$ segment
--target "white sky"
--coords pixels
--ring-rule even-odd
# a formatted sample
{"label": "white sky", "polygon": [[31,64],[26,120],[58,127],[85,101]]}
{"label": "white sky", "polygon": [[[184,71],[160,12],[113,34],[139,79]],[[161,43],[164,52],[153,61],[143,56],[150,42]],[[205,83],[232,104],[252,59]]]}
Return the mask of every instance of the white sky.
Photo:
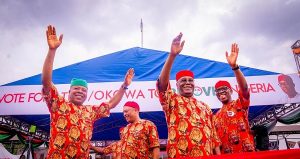
{"label": "white sky", "polygon": [[58,34],[64,33],[63,43],[58,50],[53,68],[58,68],[99,56],[134,47],[141,47],[140,22],[142,17],[144,24],[144,47],[157,50],[169,51],[171,41],[180,31],[184,34],[183,38],[186,42],[182,54],[219,61],[225,62],[225,50],[230,51],[230,43],[237,42],[240,48],[239,64],[260,69],[285,73],[293,73],[297,72],[295,61],[290,47],[295,41],[300,39],[300,0],[245,0],[241,1],[235,0],[107,0],[69,0],[65,1],[59,0],[0,0],[0,75],[0,85],[41,73],[42,67],[48,48],[45,35],[45,31],[48,24],[55,25]]}

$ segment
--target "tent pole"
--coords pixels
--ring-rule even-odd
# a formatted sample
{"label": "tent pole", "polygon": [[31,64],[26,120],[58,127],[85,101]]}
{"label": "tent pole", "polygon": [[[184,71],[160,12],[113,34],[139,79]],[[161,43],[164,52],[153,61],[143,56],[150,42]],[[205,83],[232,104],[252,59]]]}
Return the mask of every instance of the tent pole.
{"label": "tent pole", "polygon": [[143,22],[141,18],[140,28],[141,30],[141,48],[143,48]]}

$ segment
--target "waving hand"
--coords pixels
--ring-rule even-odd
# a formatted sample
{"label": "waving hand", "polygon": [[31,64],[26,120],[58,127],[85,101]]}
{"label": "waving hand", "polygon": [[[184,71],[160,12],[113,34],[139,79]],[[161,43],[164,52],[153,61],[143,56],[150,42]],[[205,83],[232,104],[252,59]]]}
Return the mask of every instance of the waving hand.
{"label": "waving hand", "polygon": [[171,49],[170,54],[174,55],[178,55],[182,50],[185,42],[184,39],[181,43],[181,39],[183,34],[181,33],[176,37],[174,38],[171,45]]}
{"label": "waving hand", "polygon": [[47,40],[49,48],[50,49],[56,49],[60,46],[62,42],[63,37],[62,33],[59,37],[59,39],[57,38],[56,31],[54,26],[49,25],[46,32]]}

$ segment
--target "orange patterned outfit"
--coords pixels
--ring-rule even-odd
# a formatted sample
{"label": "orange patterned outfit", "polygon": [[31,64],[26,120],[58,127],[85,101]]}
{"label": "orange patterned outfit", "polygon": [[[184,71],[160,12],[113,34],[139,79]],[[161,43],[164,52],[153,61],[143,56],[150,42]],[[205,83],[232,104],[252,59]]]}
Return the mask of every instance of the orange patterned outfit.
{"label": "orange patterned outfit", "polygon": [[94,121],[100,118],[109,116],[109,108],[107,104],[103,103],[99,106],[77,106],[67,101],[62,96],[58,94],[57,90],[53,84],[49,92],[43,92],[45,101],[46,101],[50,114],[51,119],[50,132],[50,140],[48,154],[47,159],[87,159],[89,156],[89,148],[90,140],[92,136],[93,129],[93,125]]}
{"label": "orange patterned outfit", "polygon": [[230,103],[222,106],[222,108],[218,111],[214,117],[214,124],[222,143],[221,148],[221,154],[228,153],[251,152],[255,150],[254,145],[254,140],[252,135],[250,131],[248,119],[248,112],[250,100],[244,99],[240,91],[238,100],[234,100]]}
{"label": "orange patterned outfit", "polygon": [[217,135],[214,127],[212,123],[212,119],[213,115],[211,110],[208,105],[192,97],[185,97],[177,94],[172,91],[169,83],[168,89],[164,92],[159,92],[159,98],[164,111],[168,127],[168,137],[167,150],[168,158],[191,157],[196,157],[213,155],[213,150],[215,147],[220,145],[220,141]]}
{"label": "orange patterned outfit", "polygon": [[103,149],[103,153],[106,155],[108,154],[112,154],[112,158],[117,159],[121,159],[121,143],[122,142],[118,141],[116,142],[115,142],[111,144]]}
{"label": "orange patterned outfit", "polygon": [[125,158],[127,159],[131,158],[144,159],[154,158],[153,157],[152,149],[160,146],[158,133],[157,130],[156,126],[151,121],[142,119],[135,123],[131,123],[122,129],[120,133],[121,139],[119,142],[121,142],[121,158]]}

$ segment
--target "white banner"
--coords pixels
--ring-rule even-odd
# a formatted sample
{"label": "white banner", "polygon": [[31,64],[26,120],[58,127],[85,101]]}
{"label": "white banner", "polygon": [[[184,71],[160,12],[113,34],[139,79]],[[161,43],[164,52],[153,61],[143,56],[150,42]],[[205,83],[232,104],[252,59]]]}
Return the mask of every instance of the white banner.
{"label": "white banner", "polygon": [[[0,86],[0,115],[42,114],[49,114],[47,107],[43,100],[41,92],[42,86],[40,85],[26,85],[22,86]],[[293,80],[295,85],[294,87],[298,93],[295,98],[288,98],[281,88],[278,83],[278,75],[258,76],[252,76],[246,77],[248,83],[251,96],[251,105],[266,105],[287,103],[290,102],[295,103],[300,102],[300,82],[298,74],[291,74],[290,76]],[[129,87],[119,105],[110,112],[122,112],[122,106],[126,101],[131,100],[138,102],[141,108],[141,111],[162,111],[158,98],[158,95],[156,91],[156,81],[144,81],[142,82],[134,81]],[[230,82],[234,90],[233,99],[237,99],[237,95],[236,91],[238,87],[235,77],[229,77],[227,78],[215,78],[195,79],[195,88],[194,97],[208,104],[212,108],[220,108],[222,104],[218,100],[215,94],[214,87],[215,83],[219,80],[226,80]],[[85,104],[91,104],[96,105],[109,100],[117,91],[120,86],[121,86],[122,82],[105,82],[103,83],[89,83],[88,87],[89,87],[87,98]],[[57,84],[56,86],[61,95],[63,95],[66,99],[68,96],[69,84]],[[176,81],[171,81],[172,88],[176,91]]]}

